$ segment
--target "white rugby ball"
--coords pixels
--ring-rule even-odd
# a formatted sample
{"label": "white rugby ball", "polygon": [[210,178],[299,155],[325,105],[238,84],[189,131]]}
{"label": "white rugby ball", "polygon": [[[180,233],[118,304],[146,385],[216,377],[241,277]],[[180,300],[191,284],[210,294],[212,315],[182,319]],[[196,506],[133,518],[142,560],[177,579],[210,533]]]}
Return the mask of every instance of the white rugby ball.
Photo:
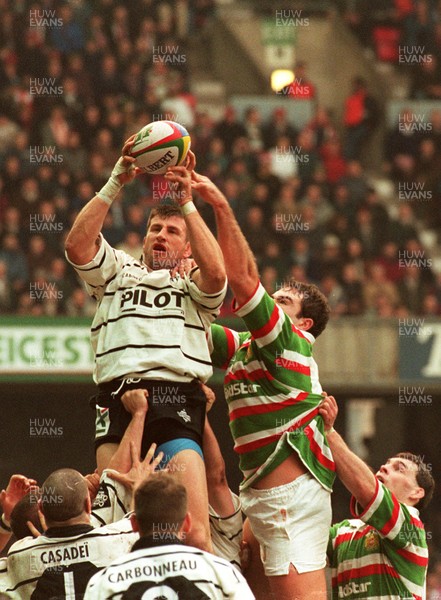
{"label": "white rugby ball", "polygon": [[136,158],[136,166],[148,174],[161,174],[165,173],[168,167],[182,164],[185,160],[191,144],[190,136],[187,130],[181,125],[173,121],[160,120],[150,123],[142,128],[135,137],[134,143],[131,149],[130,155]]}

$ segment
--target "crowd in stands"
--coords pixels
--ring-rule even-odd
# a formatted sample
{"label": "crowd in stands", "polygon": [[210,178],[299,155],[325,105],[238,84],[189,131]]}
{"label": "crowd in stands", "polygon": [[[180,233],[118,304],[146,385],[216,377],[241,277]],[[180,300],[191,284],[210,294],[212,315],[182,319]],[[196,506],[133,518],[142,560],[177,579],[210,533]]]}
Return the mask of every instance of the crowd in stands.
{"label": "crowd in stands", "polygon": [[[235,211],[256,256],[264,284],[271,292],[287,275],[317,283],[330,298],[334,316],[373,314],[386,317],[411,315],[441,315],[441,276],[434,273],[419,236],[420,226],[440,224],[436,208],[440,192],[439,163],[441,111],[433,113],[434,130],[424,135],[415,131],[391,132],[384,157],[397,184],[414,179],[431,191],[431,202],[414,202],[396,198],[386,207],[367,176],[361,162],[325,109],[319,106],[312,120],[302,130],[289,120],[283,107],[275,110],[271,118],[264,122],[258,109],[250,106],[241,120],[230,105],[219,122],[197,108],[197,99],[190,93],[185,35],[189,27],[201,26],[210,8],[210,3],[194,3],[183,27],[171,2],[143,2],[137,7],[104,0],[93,5],[82,1],[64,5],[52,14],[45,3],[32,5],[35,22],[55,14],[62,22],[62,27],[30,25],[30,10],[2,1],[0,85],[0,308],[5,314],[92,316],[95,308],[64,259],[63,240],[76,214],[108,178],[125,139],[151,120],[174,117],[189,128],[200,171],[208,175],[224,191]],[[113,245],[139,257],[148,210],[159,201],[166,201],[170,193],[163,178],[142,176],[123,192],[107,217],[103,235]],[[214,227],[211,210],[200,206],[208,222]]]}
{"label": "crowd in stands", "polygon": [[438,0],[350,0],[339,3],[346,22],[365,46],[373,50],[377,59],[384,62],[389,62],[406,68],[411,76],[411,97],[417,99],[441,99],[441,8]]}

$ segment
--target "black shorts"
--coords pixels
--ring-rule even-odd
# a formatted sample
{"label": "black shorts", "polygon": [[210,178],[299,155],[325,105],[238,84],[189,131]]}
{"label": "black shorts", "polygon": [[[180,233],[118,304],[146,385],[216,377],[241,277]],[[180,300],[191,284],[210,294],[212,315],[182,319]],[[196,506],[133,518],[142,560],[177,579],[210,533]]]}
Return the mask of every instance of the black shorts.
{"label": "black shorts", "polygon": [[119,443],[132,417],[124,408],[121,398],[125,391],[132,389],[146,389],[148,393],[148,409],[142,442],[141,452],[143,457],[153,442],[159,445],[177,438],[185,438],[193,440],[202,447],[202,441],[206,411],[206,399],[199,382],[195,380],[189,383],[156,380],[134,379],[129,378],[122,380],[115,380],[98,386],[99,392],[90,399],[91,406],[96,409],[96,424],[95,449],[107,442]]}

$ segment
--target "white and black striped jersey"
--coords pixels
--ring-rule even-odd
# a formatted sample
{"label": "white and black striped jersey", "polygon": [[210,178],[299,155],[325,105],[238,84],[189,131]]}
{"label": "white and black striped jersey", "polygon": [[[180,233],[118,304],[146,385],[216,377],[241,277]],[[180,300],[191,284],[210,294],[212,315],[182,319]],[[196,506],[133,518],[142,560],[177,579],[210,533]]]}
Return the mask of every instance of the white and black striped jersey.
{"label": "white and black striped jersey", "polygon": [[218,293],[206,294],[200,290],[189,276],[172,278],[168,269],[151,271],[145,264],[122,251],[113,249],[101,235],[101,245],[93,260],[80,266],[70,262],[84,281],[89,294],[97,299],[98,305],[91,329],[91,341],[95,356],[94,382],[98,384],[126,376],[187,382],[196,378],[205,381],[212,375],[212,367],[206,340],[206,331],[217,316],[226,293],[227,283]]}
{"label": "white and black striped jersey", "polygon": [[7,569],[7,559],[8,558],[4,557],[0,559],[0,594],[5,594],[7,588],[11,587],[10,586]]}
{"label": "white and black striped jersey", "polygon": [[156,532],[162,535],[161,539],[141,538],[135,545],[129,556],[121,557],[91,579],[87,587],[84,600],[140,600],[145,599],[178,600],[253,600],[254,596],[240,572],[228,562],[209,553],[179,543],[176,538],[168,537],[170,533]]}
{"label": "white and black striped jersey", "polygon": [[104,470],[101,476],[99,489],[93,503],[91,517],[91,524],[95,527],[99,527],[117,522],[125,517],[130,510],[132,494],[126,487],[108,476],[108,471]]}
{"label": "white and black striped jersey", "polygon": [[133,532],[130,520],[124,519],[116,523],[95,529],[90,525],[77,525],[60,528],[51,528],[43,535],[37,538],[28,537],[18,541],[10,548],[7,558],[7,571],[9,583],[6,593],[16,600],[47,600],[51,598],[74,600],[82,598],[88,581],[98,570],[108,565],[117,558],[128,553],[139,536]]}
{"label": "white and black striped jersey", "polygon": [[235,510],[233,514],[226,517],[222,517],[218,515],[211,505],[209,508],[209,518],[211,538],[214,552],[216,555],[228,561],[239,569],[241,568],[240,557],[240,545],[242,540],[243,526],[243,519],[239,497],[230,490]]}

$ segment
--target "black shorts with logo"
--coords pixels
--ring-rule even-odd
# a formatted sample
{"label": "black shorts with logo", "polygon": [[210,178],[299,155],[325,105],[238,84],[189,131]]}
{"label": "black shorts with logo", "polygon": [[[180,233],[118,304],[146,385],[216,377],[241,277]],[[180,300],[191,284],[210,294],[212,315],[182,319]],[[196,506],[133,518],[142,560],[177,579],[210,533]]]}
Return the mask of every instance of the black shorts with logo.
{"label": "black shorts with logo", "polygon": [[195,380],[189,383],[166,381],[125,378],[98,385],[99,393],[90,399],[90,405],[96,409],[96,425],[95,450],[101,445],[110,442],[119,443],[131,419],[131,415],[125,409],[121,401],[121,396],[129,389],[146,389],[148,393],[148,409],[142,442],[142,457],[153,442],[159,445],[177,438],[185,438],[193,440],[202,447],[202,439],[204,427],[206,410],[206,399],[199,382]]}

